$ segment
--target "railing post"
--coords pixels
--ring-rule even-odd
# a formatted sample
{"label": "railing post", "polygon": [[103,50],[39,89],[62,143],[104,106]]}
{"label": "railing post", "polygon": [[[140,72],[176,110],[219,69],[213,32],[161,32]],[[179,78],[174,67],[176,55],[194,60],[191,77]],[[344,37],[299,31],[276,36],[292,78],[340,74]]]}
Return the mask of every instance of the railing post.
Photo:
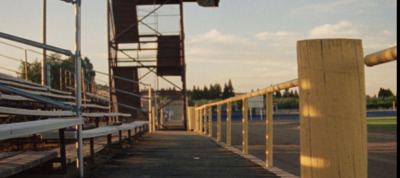
{"label": "railing post", "polygon": [[162,127],[164,124],[164,109],[162,108],[160,108],[160,113],[159,111],[160,119],[160,123]]}
{"label": "railing post", "polygon": [[152,109],[151,111],[152,107],[151,94],[152,96],[151,91],[151,87],[149,87],[148,90],[148,98],[149,96],[148,103],[148,109],[149,125],[149,132],[150,134],[153,130],[152,131],[153,126],[151,126],[155,123],[152,122]]}
{"label": "railing post", "polygon": [[242,103],[242,116],[243,114],[242,123],[242,136],[243,136],[242,140],[242,144],[243,148],[242,151],[244,154],[248,154],[248,99],[246,98],[244,98]]}
{"label": "railing post", "polygon": [[199,133],[202,133],[203,131],[203,110],[201,109],[199,109]]}
{"label": "railing post", "polygon": [[153,122],[152,127],[152,131],[156,131],[156,119],[155,110],[155,106],[152,106],[151,113],[152,111],[152,124]]}
{"label": "railing post", "polygon": [[207,135],[208,131],[208,115],[207,114],[208,108],[204,108],[204,134]]}
{"label": "railing post", "polygon": [[220,142],[221,140],[221,105],[217,105],[217,142]]}
{"label": "railing post", "polygon": [[361,40],[349,39],[316,39],[314,40],[305,40],[297,42],[297,52],[298,60],[300,121],[300,149],[301,177],[346,177],[363,178],[367,177],[367,142],[365,77],[364,73],[363,50]]}
{"label": "railing post", "polygon": [[208,125],[209,123],[208,130],[209,130],[208,135],[210,137],[212,137],[212,106],[210,106],[209,109],[209,116],[208,120],[209,118],[209,122]]}
{"label": "railing post", "polygon": [[266,94],[266,167],[270,167],[273,166],[273,94],[272,92]]}
{"label": "railing post", "polygon": [[227,135],[226,142],[227,146],[231,146],[231,110],[232,112],[231,106],[231,102],[228,102],[227,105],[227,120],[226,118],[227,122],[226,127]]}

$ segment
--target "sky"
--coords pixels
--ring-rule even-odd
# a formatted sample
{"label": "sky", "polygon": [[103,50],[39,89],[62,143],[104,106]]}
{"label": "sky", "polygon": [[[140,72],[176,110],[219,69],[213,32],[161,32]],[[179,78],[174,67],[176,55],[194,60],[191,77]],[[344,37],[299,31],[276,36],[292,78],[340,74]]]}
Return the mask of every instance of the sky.
{"label": "sky", "polygon": [[[202,87],[217,83],[222,85],[231,79],[236,92],[248,92],[284,82],[297,78],[297,65],[296,42],[300,40],[326,38],[344,38],[361,39],[365,55],[397,45],[397,0],[298,0],[220,0],[219,7],[213,8],[200,7],[195,3],[184,3],[185,54],[187,69],[187,88],[192,89],[194,85]],[[107,73],[107,37],[106,0],[82,0],[82,56],[87,56],[94,65],[95,70]],[[0,32],[6,33],[37,41],[42,41],[42,0],[0,0]],[[56,0],[47,0],[47,43],[51,45],[74,51],[75,37],[74,24],[75,8],[70,4]],[[390,88],[396,95],[397,87],[397,61],[366,68],[366,93],[371,96],[377,94],[380,88]],[[23,50],[0,43],[0,58],[2,66],[16,71],[19,63],[4,57],[3,55],[23,60],[25,54]],[[1,38],[0,42],[6,42],[24,48],[39,51],[39,49],[12,42]],[[156,86],[156,76],[149,76],[143,81]],[[97,83],[106,83],[107,77],[98,74],[96,79]],[[28,52],[28,62],[41,56],[34,53]],[[173,87],[167,83],[159,79],[160,87]],[[176,11],[177,7],[165,7]],[[171,81],[179,81],[179,78],[172,78]],[[0,72],[9,72],[0,68]],[[159,20],[161,28],[163,22]]]}

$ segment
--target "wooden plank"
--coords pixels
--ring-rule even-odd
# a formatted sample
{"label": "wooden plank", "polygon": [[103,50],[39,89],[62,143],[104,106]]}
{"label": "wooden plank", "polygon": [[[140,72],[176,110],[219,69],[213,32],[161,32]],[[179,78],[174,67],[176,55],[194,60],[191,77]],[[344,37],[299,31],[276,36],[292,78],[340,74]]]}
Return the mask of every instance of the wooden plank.
{"label": "wooden plank", "polygon": [[48,86],[46,86],[36,83],[22,79],[17,78],[3,74],[0,73],[0,79],[5,80],[17,82],[19,83],[28,85],[33,86],[44,88],[48,91],[60,94],[69,95],[71,95],[71,92],[68,92],[55,89],[51,88]]}
{"label": "wooden plank", "polygon": [[0,113],[7,114],[17,115],[21,115],[40,116],[59,116],[57,117],[64,116],[75,116],[75,112],[69,111],[46,111],[38,110],[22,109],[18,108],[6,107],[0,106]]}
{"label": "wooden plank", "polygon": [[82,119],[76,118],[59,118],[57,119],[50,119],[34,121],[23,122],[7,124],[1,124],[0,127],[0,140],[4,140],[7,139],[20,137],[32,134],[48,131],[61,128],[64,128],[76,125],[82,124]]}
{"label": "wooden plank", "polygon": [[41,152],[21,152],[17,154],[12,153],[13,155],[0,160],[0,177],[5,177],[16,174],[23,171],[36,166],[57,157],[57,152],[53,151],[45,151]]}
{"label": "wooden plank", "polygon": [[118,131],[118,126],[105,126],[103,127],[96,128],[94,129],[86,130],[82,131],[82,137],[83,139],[87,138],[91,138],[95,137],[104,136],[110,134],[111,134]]}

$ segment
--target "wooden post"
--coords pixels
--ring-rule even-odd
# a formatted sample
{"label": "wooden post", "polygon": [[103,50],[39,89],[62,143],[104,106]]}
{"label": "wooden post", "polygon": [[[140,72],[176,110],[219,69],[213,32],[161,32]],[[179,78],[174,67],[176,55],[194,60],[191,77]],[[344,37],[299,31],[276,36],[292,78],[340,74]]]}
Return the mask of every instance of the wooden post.
{"label": "wooden post", "polygon": [[210,105],[209,110],[209,115],[208,120],[209,118],[209,123],[208,124],[210,125],[208,126],[209,128],[208,136],[211,137],[212,137],[212,108]]}
{"label": "wooden post", "polygon": [[220,142],[221,140],[221,105],[217,105],[217,142]]}
{"label": "wooden post", "polygon": [[203,127],[203,110],[201,109],[199,109],[199,117],[200,115],[199,119],[200,123],[199,121],[199,133],[203,133],[202,132],[204,128]]}
{"label": "wooden post", "polygon": [[28,80],[28,68],[27,55],[27,51],[25,48],[25,64],[24,62],[25,66],[24,64],[25,70],[25,80]]}
{"label": "wooden post", "polygon": [[156,119],[155,112],[155,108],[156,107],[152,106],[152,111],[151,109],[152,115],[152,131],[156,131],[156,124],[155,117]]}
{"label": "wooden post", "polygon": [[243,114],[242,123],[242,144],[243,148],[242,151],[244,154],[248,154],[248,99],[246,98],[241,101],[243,101],[242,108],[242,116]]}
{"label": "wooden post", "polygon": [[300,107],[300,149],[301,177],[308,177],[306,178],[319,177],[331,178],[342,177],[363,178],[367,177],[367,145],[365,77],[364,73],[363,50],[361,40],[351,39],[317,39],[298,41],[297,43]]}
{"label": "wooden post", "polygon": [[164,123],[164,113],[163,108],[160,108],[160,113],[159,111],[160,117],[160,123],[163,127]]}
{"label": "wooden post", "polygon": [[231,102],[228,102],[227,105],[227,122],[226,126],[227,136],[226,142],[227,146],[231,146],[231,113],[232,109],[231,106]]}
{"label": "wooden post", "polygon": [[63,90],[62,83],[62,69],[60,66],[59,72],[59,76],[60,74],[59,78],[60,90]]}
{"label": "wooden post", "polygon": [[195,123],[194,132],[198,132],[198,127],[199,123],[198,125],[199,122],[198,115],[199,117],[198,113],[197,106],[196,104],[194,111],[195,109],[195,117],[194,115],[195,119]]}
{"label": "wooden post", "polygon": [[154,130],[152,130],[154,122],[153,124],[152,119],[152,110],[151,112],[152,108],[151,93],[151,89],[149,86],[148,91],[148,98],[149,96],[148,103],[148,109],[149,125],[149,133],[150,133]]}
{"label": "wooden post", "polygon": [[266,94],[266,167],[270,167],[273,166],[273,94],[272,92]]}
{"label": "wooden post", "polygon": [[206,134],[207,132],[207,108],[204,108],[203,113],[203,119],[204,117],[203,125],[204,123],[203,129],[203,133]]}

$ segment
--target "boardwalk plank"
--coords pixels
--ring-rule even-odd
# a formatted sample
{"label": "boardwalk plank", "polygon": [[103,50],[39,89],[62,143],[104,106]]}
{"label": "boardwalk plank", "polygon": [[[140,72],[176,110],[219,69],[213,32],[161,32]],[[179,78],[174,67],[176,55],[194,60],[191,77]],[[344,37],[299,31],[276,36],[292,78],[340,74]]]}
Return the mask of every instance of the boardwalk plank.
{"label": "boardwalk plank", "polygon": [[140,142],[132,147],[125,149],[123,153],[115,156],[114,158],[90,173],[85,177],[277,177],[276,175],[255,164],[250,161],[219,146],[206,137],[191,132],[181,131],[159,131],[145,135]]}

